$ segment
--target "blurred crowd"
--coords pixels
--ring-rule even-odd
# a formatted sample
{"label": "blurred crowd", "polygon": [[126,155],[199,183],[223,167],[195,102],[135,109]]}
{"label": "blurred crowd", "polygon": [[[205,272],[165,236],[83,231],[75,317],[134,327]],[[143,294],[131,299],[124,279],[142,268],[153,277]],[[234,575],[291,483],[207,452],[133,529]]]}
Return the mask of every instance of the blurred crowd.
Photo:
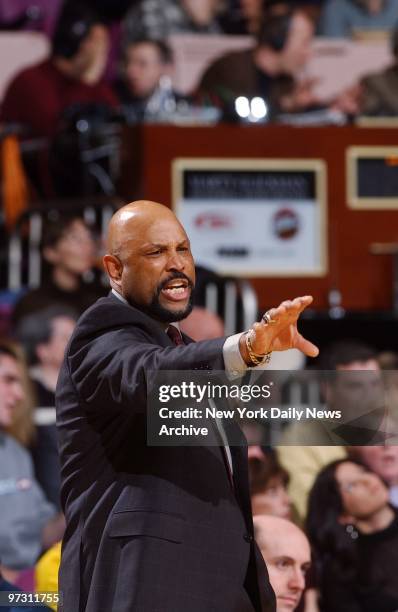
{"label": "blurred crowd", "polygon": [[[18,134],[22,141],[34,138],[47,142],[33,161],[26,160],[26,169],[38,192],[46,197],[77,195],[88,188],[76,155],[91,127],[168,120],[196,109],[216,108],[220,120],[238,121],[253,115],[277,121],[280,115],[320,110],[335,110],[350,118],[359,115],[396,115],[398,111],[398,0],[322,0],[305,3],[261,0],[125,0],[115,1],[0,0],[0,29],[4,31],[26,29],[44,32],[52,41],[48,59],[24,69],[8,83],[0,108],[2,130]],[[250,483],[257,541],[266,562],[277,600],[277,612],[393,612],[398,609],[398,516],[398,447],[378,438],[377,445],[349,445],[326,439],[321,447],[306,444],[307,430],[296,424],[284,429],[284,445],[271,447],[248,428]],[[55,591],[64,523],[60,500],[60,478],[55,421],[55,387],[64,351],[79,315],[109,289],[102,285],[97,264],[98,242],[89,225],[79,215],[58,216],[45,222],[40,248],[44,269],[40,286],[17,295],[6,335],[0,342],[0,588]],[[353,39],[363,32],[391,40],[392,64],[378,74],[369,74],[330,101],[318,101],[312,80],[303,78],[315,36]],[[168,38],[174,34],[247,35],[253,42],[248,48],[228,52],[208,65],[189,95],[173,88],[173,51]],[[361,342],[348,340],[325,349],[320,369],[336,371],[370,371],[377,386],[385,370],[396,370],[398,355],[380,355]],[[199,302],[181,327],[196,340],[224,335],[224,322]],[[343,411],[369,400],[369,391],[345,380],[324,392],[327,406]],[[389,395],[395,402],[397,384],[392,376]],[[212,277],[209,272],[199,270],[199,279]],[[253,99],[263,101],[250,108]]]}
{"label": "blurred crowd", "polygon": [[[1,135],[17,133],[23,143],[35,138],[36,145],[24,148],[23,163],[32,193],[39,197],[67,197],[116,192],[116,154],[110,143],[119,126],[146,122],[207,124],[222,121],[262,123],[284,121],[290,116],[325,123],[344,123],[360,116],[395,116],[398,110],[396,57],[398,45],[398,0],[221,0],[141,0],[110,3],[69,0],[49,2],[45,0],[10,2],[0,2],[0,28],[4,31],[24,28],[42,31],[49,37],[49,54],[44,60],[19,70],[8,79],[0,106]],[[336,95],[321,99],[317,87],[319,79],[306,75],[313,52],[314,36],[330,39],[372,41],[382,38],[389,40],[391,64],[381,70],[353,78],[350,86],[336,87]],[[182,34],[199,37],[204,35],[224,40],[222,48],[203,68],[188,91],[179,92],[174,79],[176,68],[172,42]],[[228,40],[235,40],[247,37],[243,46],[229,48]],[[85,166],[88,159],[98,162],[90,177]]]}

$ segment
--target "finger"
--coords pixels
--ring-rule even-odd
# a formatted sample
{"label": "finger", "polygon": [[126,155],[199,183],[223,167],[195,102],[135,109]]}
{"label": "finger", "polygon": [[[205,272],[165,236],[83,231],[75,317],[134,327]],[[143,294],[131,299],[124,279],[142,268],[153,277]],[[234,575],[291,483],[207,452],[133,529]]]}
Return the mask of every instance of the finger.
{"label": "finger", "polygon": [[319,353],[319,350],[317,346],[299,334],[295,343],[295,347],[306,355],[310,357],[317,357]]}

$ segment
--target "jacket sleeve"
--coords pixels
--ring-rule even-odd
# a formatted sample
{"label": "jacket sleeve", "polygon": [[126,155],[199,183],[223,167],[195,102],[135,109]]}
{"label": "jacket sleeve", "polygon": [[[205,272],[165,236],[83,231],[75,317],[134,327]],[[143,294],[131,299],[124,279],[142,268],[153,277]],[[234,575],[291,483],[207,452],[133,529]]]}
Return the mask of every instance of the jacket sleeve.
{"label": "jacket sleeve", "polygon": [[222,350],[225,338],[194,343],[184,346],[162,348],[150,343],[144,333],[136,330],[132,333],[127,330],[117,330],[86,343],[72,342],[67,357],[70,378],[81,400],[94,407],[97,402],[115,404],[122,408],[141,407],[141,411],[145,409],[147,375],[150,371],[169,370],[184,370],[205,369],[209,363],[215,368],[224,369]]}

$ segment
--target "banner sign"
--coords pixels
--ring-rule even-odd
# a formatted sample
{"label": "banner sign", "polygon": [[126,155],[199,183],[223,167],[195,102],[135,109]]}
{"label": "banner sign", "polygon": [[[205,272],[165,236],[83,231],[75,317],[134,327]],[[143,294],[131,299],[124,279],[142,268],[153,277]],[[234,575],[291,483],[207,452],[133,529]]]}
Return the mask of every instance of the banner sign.
{"label": "banner sign", "polygon": [[281,276],[324,276],[327,270],[326,191],[326,169],[322,160],[291,160],[183,159],[177,159],[173,165],[173,202],[174,210],[184,226],[190,238],[194,257],[196,262],[221,274],[252,277]]}

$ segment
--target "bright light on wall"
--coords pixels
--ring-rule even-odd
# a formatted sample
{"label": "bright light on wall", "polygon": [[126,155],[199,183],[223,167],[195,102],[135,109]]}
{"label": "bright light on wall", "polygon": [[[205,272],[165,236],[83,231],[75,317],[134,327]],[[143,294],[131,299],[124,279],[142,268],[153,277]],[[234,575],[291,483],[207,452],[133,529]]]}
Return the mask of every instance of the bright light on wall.
{"label": "bright light on wall", "polygon": [[251,101],[250,105],[250,109],[251,113],[250,113],[255,121],[263,119],[266,117],[268,110],[264,100],[259,97],[254,97]]}
{"label": "bright light on wall", "polygon": [[250,114],[250,106],[248,98],[247,98],[243,96],[239,96],[235,101],[235,110],[239,117],[244,118],[248,118]]}

